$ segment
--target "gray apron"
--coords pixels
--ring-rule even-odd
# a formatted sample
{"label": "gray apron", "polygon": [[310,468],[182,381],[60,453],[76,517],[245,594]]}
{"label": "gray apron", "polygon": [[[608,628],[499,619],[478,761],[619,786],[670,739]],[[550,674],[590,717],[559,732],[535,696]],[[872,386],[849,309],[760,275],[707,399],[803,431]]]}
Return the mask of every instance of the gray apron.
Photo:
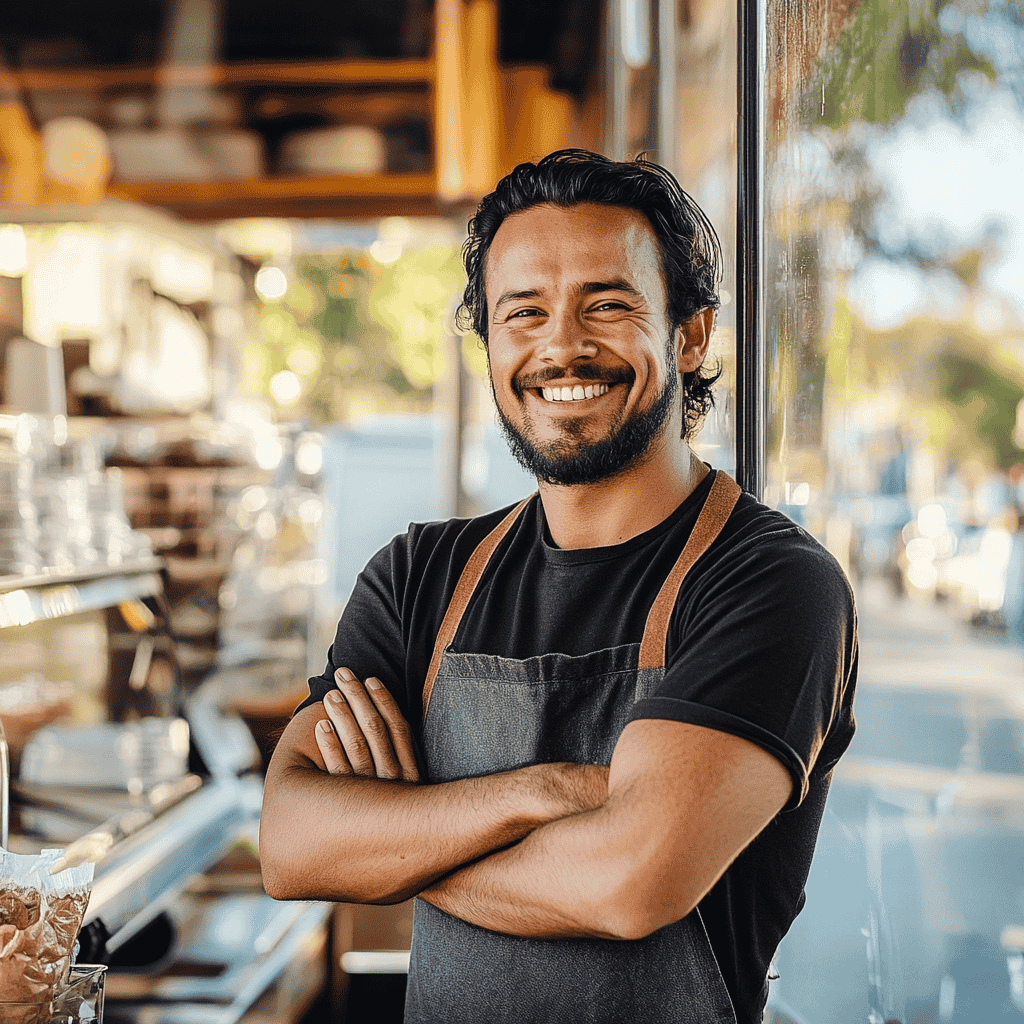
{"label": "gray apron", "polygon": [[[717,536],[739,498],[739,486],[719,470],[691,536],[650,611],[642,642],[575,656],[552,654],[522,660],[453,651],[450,646],[463,614],[492,554],[530,500],[522,502],[477,548],[463,572],[439,632],[424,690],[423,750],[428,782],[437,783],[500,772],[535,763],[568,762],[607,765],[635,702],[655,693],[663,677],[668,624],[683,576]],[[698,910],[641,940],[623,941],[592,938],[539,940],[501,934],[470,925],[417,898],[406,1004],[406,1024],[622,1024],[631,1020],[654,1024],[735,1024],[735,1014]]]}

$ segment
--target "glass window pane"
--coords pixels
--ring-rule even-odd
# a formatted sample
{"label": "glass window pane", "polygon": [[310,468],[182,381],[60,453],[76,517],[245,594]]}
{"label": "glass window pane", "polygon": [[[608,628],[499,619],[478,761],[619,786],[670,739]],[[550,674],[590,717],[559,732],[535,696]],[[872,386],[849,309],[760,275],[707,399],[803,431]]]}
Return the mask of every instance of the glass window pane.
{"label": "glass window pane", "polygon": [[1024,202],[1024,14],[1020,5],[996,0],[820,0],[765,5],[764,187],[766,364],[768,377],[766,497],[819,538],[846,568],[855,586],[862,626],[857,739],[837,770],[804,911],[780,950],[772,1004],[803,1020],[997,1021],[1024,1017],[1024,877],[1020,871],[1024,820],[1024,708],[1019,697],[1024,609],[1024,403]]}

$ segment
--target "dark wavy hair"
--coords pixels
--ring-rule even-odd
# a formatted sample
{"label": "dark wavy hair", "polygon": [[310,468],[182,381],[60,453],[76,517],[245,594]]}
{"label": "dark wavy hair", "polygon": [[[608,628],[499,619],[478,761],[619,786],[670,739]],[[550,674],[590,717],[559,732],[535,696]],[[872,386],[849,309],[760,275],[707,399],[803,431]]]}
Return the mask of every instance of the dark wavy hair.
{"label": "dark wavy hair", "polygon": [[[507,217],[542,203],[568,207],[583,203],[597,203],[634,209],[646,216],[657,239],[667,291],[668,319],[673,330],[702,310],[721,306],[718,291],[722,270],[722,254],[718,236],[705,214],[666,169],[639,156],[633,162],[618,162],[582,149],[564,149],[552,153],[535,163],[522,163],[500,181],[494,190],[483,199],[469,225],[463,256],[468,282],[455,320],[460,329],[475,331],[486,346],[488,338],[488,318],[484,279],[486,255],[500,226]],[[683,375],[683,437],[689,436],[714,404],[712,387],[721,375],[721,367],[709,371],[702,367]]]}

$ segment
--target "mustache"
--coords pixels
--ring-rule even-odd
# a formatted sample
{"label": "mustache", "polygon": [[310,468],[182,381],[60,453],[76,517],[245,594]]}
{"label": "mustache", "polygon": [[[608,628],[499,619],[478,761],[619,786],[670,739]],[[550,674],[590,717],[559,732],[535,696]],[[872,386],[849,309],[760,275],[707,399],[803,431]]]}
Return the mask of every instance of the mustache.
{"label": "mustache", "polygon": [[594,380],[614,384],[620,383],[631,384],[635,378],[635,373],[627,367],[608,369],[589,363],[582,363],[578,365],[563,367],[549,367],[527,374],[523,374],[515,378],[514,385],[516,392],[520,394],[526,390],[542,387],[554,380],[563,380],[568,377],[584,380]]}

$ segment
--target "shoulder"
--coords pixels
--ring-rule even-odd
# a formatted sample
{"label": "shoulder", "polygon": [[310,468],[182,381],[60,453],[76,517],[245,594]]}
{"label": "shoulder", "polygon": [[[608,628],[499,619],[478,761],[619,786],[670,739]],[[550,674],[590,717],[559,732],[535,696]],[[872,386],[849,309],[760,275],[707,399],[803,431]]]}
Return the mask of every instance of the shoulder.
{"label": "shoulder", "polygon": [[804,529],[783,513],[762,503],[749,493],[742,491],[734,510],[721,534],[734,548],[739,549],[746,546],[768,544],[780,550],[800,550],[808,545],[822,547]]}
{"label": "shoulder", "polygon": [[840,579],[849,590],[843,571],[835,557],[813,536],[783,513],[762,503],[744,491],[722,534],[723,547],[736,557],[747,555],[754,561],[778,566],[781,571],[791,571],[802,568],[810,572]]}
{"label": "shoulder", "polygon": [[822,613],[831,605],[838,616],[851,618],[855,615],[853,591],[839,562],[819,541],[783,513],[766,505],[744,491],[724,528],[708,552],[698,577],[707,590],[758,603],[769,597],[787,603],[794,613],[812,603]]}
{"label": "shoulder", "polygon": [[853,591],[838,561],[820,542],[782,513],[744,493],[718,538],[684,581],[675,610],[674,628],[670,635],[664,695],[730,715],[719,726],[730,732],[729,722],[753,723],[760,730],[753,738],[782,759],[799,781],[816,761],[824,737],[828,739],[828,756],[821,765],[833,764],[853,735],[852,705],[857,673],[857,617]]}

